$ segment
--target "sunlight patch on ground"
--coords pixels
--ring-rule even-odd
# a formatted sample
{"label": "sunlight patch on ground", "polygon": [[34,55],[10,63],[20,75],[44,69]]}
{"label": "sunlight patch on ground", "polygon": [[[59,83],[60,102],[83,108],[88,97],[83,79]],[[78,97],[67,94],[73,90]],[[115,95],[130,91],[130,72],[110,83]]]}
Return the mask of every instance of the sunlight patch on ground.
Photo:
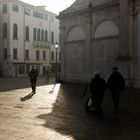
{"label": "sunlight patch on ground", "polygon": [[60,84],[55,84],[50,85],[38,86],[36,89],[36,94],[32,94],[31,92],[31,88],[26,88],[13,90],[9,91],[1,92],[0,93],[4,93],[5,94],[1,94],[1,98],[3,98],[7,100],[7,101],[10,100],[10,102],[8,104],[10,103],[15,104],[15,107],[20,108],[26,109],[29,108],[28,110],[34,110],[35,112],[36,108],[38,112],[42,112],[42,111],[46,112],[47,110],[47,114],[51,113],[53,108],[53,104],[55,103],[59,92]]}
{"label": "sunlight patch on ground", "polygon": [[[44,127],[44,124],[47,122],[43,119],[38,119],[40,118],[36,117],[42,114],[50,114],[53,112],[53,108],[57,99],[60,88],[60,84],[52,85],[39,86],[36,88],[36,92],[37,93],[32,96],[30,96],[31,92],[31,88],[12,90],[0,93],[0,102],[1,100],[0,107],[0,120],[1,124],[0,129],[0,139],[5,140],[13,140],[11,139],[17,140],[21,139],[36,140],[40,140],[38,139],[45,140],[73,140],[75,139],[71,136],[57,131],[56,130],[49,127]],[[48,119],[50,118],[46,118],[44,119]],[[20,100],[23,99],[25,100]]]}

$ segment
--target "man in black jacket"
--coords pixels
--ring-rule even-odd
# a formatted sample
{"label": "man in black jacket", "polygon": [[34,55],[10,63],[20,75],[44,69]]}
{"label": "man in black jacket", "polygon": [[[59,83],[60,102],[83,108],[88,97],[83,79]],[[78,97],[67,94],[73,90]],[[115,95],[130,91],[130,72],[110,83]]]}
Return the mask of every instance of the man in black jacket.
{"label": "man in black jacket", "polygon": [[95,107],[97,113],[102,113],[103,111],[101,104],[104,96],[104,92],[106,88],[106,83],[104,79],[100,77],[99,71],[98,73],[97,70],[94,74],[95,76],[96,77],[92,79],[90,85],[90,89],[91,97],[93,104]]}
{"label": "man in black jacket", "polygon": [[119,111],[119,100],[120,96],[119,98],[120,94],[120,90],[121,92],[125,87],[125,81],[123,77],[119,71],[118,73],[118,69],[117,67],[113,67],[112,69],[112,73],[109,78],[107,82],[107,87],[111,90],[112,94],[113,103],[114,111]]}
{"label": "man in black jacket", "polygon": [[30,80],[31,84],[32,92],[34,95],[36,91],[36,83],[38,74],[38,70],[36,68],[35,70],[33,66],[32,69],[29,73]]}

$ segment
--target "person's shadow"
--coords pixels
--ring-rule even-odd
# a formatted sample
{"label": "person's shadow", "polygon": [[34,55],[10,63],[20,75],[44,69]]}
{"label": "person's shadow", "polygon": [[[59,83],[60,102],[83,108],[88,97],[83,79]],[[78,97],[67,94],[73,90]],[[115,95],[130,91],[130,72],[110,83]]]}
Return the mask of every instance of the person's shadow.
{"label": "person's shadow", "polygon": [[32,92],[30,93],[29,94],[25,96],[20,98],[21,101],[25,101],[31,99],[32,97],[35,93]]}

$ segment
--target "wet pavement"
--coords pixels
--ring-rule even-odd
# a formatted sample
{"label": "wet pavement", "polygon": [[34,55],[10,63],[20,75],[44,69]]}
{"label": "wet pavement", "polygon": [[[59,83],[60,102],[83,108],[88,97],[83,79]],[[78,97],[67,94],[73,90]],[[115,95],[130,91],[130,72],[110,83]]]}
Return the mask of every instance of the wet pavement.
{"label": "wet pavement", "polygon": [[102,117],[96,115],[93,111],[86,113],[84,106],[84,100],[82,94],[85,88],[85,85],[71,84],[62,84],[58,83],[54,86],[53,79],[50,83],[46,84],[44,78],[39,78],[37,85],[37,91],[35,95],[31,95],[31,90],[30,86],[29,79],[24,77],[15,79],[7,78],[0,78],[0,140],[139,140],[140,138],[140,89],[127,89],[121,93],[120,112],[116,113],[112,111],[112,101],[110,92],[106,92],[104,97],[103,104],[104,113]]}

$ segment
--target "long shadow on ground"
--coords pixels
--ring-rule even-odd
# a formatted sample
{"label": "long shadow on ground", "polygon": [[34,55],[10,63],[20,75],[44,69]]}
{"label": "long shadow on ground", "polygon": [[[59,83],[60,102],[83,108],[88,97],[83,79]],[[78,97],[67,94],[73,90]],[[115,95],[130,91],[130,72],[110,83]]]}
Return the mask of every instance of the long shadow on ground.
{"label": "long shadow on ground", "polygon": [[[91,140],[95,139],[104,140],[113,140],[119,138],[133,139],[138,140],[140,135],[140,127],[139,129],[140,123],[140,112],[135,112],[137,111],[127,109],[121,110],[118,114],[114,114],[108,104],[110,103],[110,93],[106,93],[103,104],[104,108],[104,114],[102,117],[98,117],[92,112],[86,113],[84,108],[84,104],[82,96],[82,92],[84,91],[85,86],[83,85],[74,85],[62,84],[59,91],[58,97],[56,101],[53,106],[53,110],[52,113],[48,114],[44,114],[37,116],[37,118],[45,120],[45,124],[42,125],[45,127],[50,128],[55,130],[63,135],[67,135],[73,137],[74,140]],[[140,107],[140,102],[139,105]]]}

